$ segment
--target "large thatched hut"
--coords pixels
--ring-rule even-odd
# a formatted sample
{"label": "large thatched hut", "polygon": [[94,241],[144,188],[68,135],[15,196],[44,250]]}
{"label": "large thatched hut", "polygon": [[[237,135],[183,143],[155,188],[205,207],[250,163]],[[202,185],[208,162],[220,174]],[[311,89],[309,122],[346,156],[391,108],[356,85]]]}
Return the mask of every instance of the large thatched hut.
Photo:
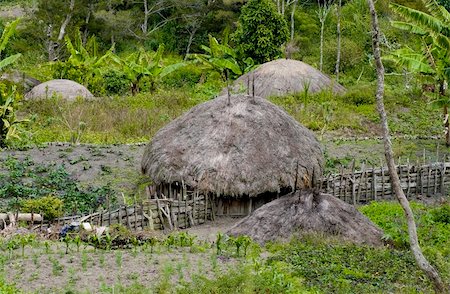
{"label": "large thatched hut", "polygon": [[89,99],[94,97],[92,93],[88,89],[82,85],[73,81],[64,79],[57,79],[42,83],[36,86],[29,92],[25,95],[25,99],[43,99],[50,98],[54,95],[59,96],[68,101],[72,101],[79,97]]}
{"label": "large thatched hut", "polygon": [[[243,92],[266,98],[270,96],[282,96],[288,94],[292,94],[307,91],[310,93],[314,93],[326,90],[330,90],[336,94],[341,94],[345,92],[345,88],[343,86],[329,78],[329,77],[313,67],[303,62],[290,59],[279,59],[262,64],[254,70],[238,78],[231,86],[230,91],[233,93]],[[225,94],[227,90],[223,89],[222,94]]]}
{"label": "large thatched hut", "polygon": [[[182,116],[174,120],[158,132],[146,148],[142,162],[142,172],[150,177],[153,185],[148,191],[154,197],[196,202],[196,197],[202,197],[213,215],[246,215],[269,201],[294,190],[312,186],[314,181],[321,176],[323,164],[323,154],[319,143],[312,132],[301,125],[280,108],[264,98],[241,95],[223,96],[196,106]],[[187,203],[183,209],[189,209]]]}

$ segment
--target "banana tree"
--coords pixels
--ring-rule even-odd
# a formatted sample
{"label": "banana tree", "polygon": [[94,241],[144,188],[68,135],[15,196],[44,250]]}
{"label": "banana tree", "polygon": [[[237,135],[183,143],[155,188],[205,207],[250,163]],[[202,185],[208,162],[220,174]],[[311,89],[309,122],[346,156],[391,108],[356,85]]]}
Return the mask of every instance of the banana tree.
{"label": "banana tree", "polygon": [[0,89],[0,148],[6,147],[11,139],[20,139],[21,132],[20,125],[30,121],[27,119],[18,119],[16,116],[17,104],[18,98],[15,86],[8,86]]}
{"label": "banana tree", "polygon": [[20,58],[21,54],[19,53],[3,58],[2,53],[6,47],[10,38],[14,33],[17,26],[20,20],[21,19],[18,19],[6,25],[0,38],[0,71],[7,66],[13,63],[18,59]]}
{"label": "banana tree", "polygon": [[254,67],[254,63],[253,59],[249,57],[244,59],[240,58],[238,51],[229,46],[226,37],[224,44],[219,44],[216,38],[209,35],[209,47],[202,45],[201,48],[207,53],[203,54],[193,54],[189,57],[194,58],[195,62],[199,63],[207,70],[212,70],[219,73],[223,81],[227,83],[227,88],[229,88],[229,81],[232,75],[238,76],[249,71]]}
{"label": "banana tree", "polygon": [[73,42],[66,34],[65,39],[66,47],[70,55],[67,61],[63,62],[59,61],[54,64],[55,77],[60,78],[64,78],[74,80],[82,84],[87,85],[96,76],[100,76],[105,66],[107,60],[113,55],[114,45],[103,55],[98,52],[98,45],[95,36],[92,36],[87,42],[84,47],[81,34],[78,30]]}
{"label": "banana tree", "polygon": [[187,64],[183,62],[165,66],[162,65],[162,58],[164,50],[164,46],[160,45],[156,52],[152,54],[146,51],[142,48],[137,52],[130,55],[124,58],[121,58],[115,55],[111,56],[112,60],[120,67],[120,69],[127,77],[131,82],[131,89],[133,96],[141,91],[141,82],[145,77],[150,78],[153,84],[158,78],[162,78]]}
{"label": "banana tree", "polygon": [[387,58],[392,60],[398,64],[407,68],[411,71],[433,78],[438,87],[436,92],[437,98],[433,103],[442,107],[444,114],[444,122],[446,141],[446,145],[450,147],[450,135],[448,114],[448,110],[450,106],[450,98],[446,90],[446,86],[450,79],[450,14],[444,7],[439,5],[435,0],[422,0],[430,13],[427,13],[400,5],[392,3],[390,6],[393,11],[402,17],[406,21],[395,21],[391,24],[398,28],[417,35],[421,38],[422,44],[420,52],[407,47],[395,51]]}

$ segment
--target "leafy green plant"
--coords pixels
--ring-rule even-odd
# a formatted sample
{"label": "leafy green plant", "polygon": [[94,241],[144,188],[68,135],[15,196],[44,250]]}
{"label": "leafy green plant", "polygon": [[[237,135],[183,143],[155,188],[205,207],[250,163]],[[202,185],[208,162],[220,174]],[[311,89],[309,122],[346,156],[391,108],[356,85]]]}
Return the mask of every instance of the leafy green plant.
{"label": "leafy green plant", "polygon": [[15,54],[5,58],[2,58],[2,53],[5,49],[11,36],[13,35],[17,26],[20,21],[20,19],[18,19],[6,25],[4,29],[0,38],[0,71],[1,73],[2,69],[11,64],[21,57],[20,53]]}
{"label": "leafy green plant", "polygon": [[288,32],[287,23],[282,15],[277,12],[274,3],[268,0],[250,0],[242,7],[237,30],[233,37],[238,45],[241,47],[246,56],[253,58],[258,63],[263,63],[272,60],[281,54],[281,45],[288,40]]}
{"label": "leafy green plant", "polygon": [[18,235],[17,240],[18,238],[18,244],[20,245],[21,249],[21,254],[22,258],[25,257],[25,250],[26,246],[31,245],[35,242],[35,237],[37,237],[33,234],[21,234],[23,235]]}
{"label": "leafy green plant", "polygon": [[[22,201],[16,201],[11,204],[25,205],[27,210],[37,213],[43,212],[47,218],[57,217],[60,213],[60,200],[63,204],[63,212],[75,213],[86,212],[97,208],[99,204],[99,199],[105,199],[109,198],[111,204],[115,204],[116,198],[112,190],[109,185],[98,187],[88,186],[82,188],[80,184],[70,176],[64,166],[46,165],[36,165],[31,159],[19,160],[13,157],[9,157],[3,161],[8,173],[4,176],[0,176],[0,198],[8,200],[31,199]],[[44,199],[38,200],[43,197]]]}
{"label": "leafy green plant", "polygon": [[65,36],[65,43],[70,55],[67,61],[63,62],[59,61],[53,64],[54,74],[54,78],[61,78],[73,80],[87,86],[90,90],[96,94],[102,94],[103,91],[101,83],[103,71],[106,67],[106,61],[112,56],[114,49],[114,44],[103,56],[99,52],[98,46],[95,35],[88,39],[84,47],[81,32],[77,30],[73,43],[68,35]]}
{"label": "leafy green plant", "polygon": [[434,209],[430,211],[430,214],[432,215],[432,219],[435,223],[436,222],[447,224],[450,224],[450,204],[445,204],[441,206]]}
{"label": "leafy green plant", "polygon": [[18,248],[19,244],[19,240],[16,238],[10,238],[6,243],[6,248],[8,249],[9,253],[9,257],[11,260],[13,253],[13,251]]}
{"label": "leafy green plant", "polygon": [[171,234],[167,236],[164,242],[164,243],[167,247],[167,250],[170,251],[170,248],[176,244],[177,240],[176,236],[173,234]]}
{"label": "leafy green plant", "polygon": [[111,56],[112,60],[118,65],[120,69],[127,77],[127,79],[131,81],[131,91],[134,96],[139,93],[142,87],[142,82],[146,79],[151,83],[150,87],[152,88],[157,79],[162,78],[172,72],[186,65],[183,63],[178,63],[166,66],[162,66],[162,57],[164,50],[164,46],[160,45],[158,49],[154,54],[150,54],[141,47],[136,53],[131,54],[125,58],[121,58],[115,55]]}
{"label": "leafy green plant", "polygon": [[17,119],[17,109],[19,105],[20,101],[20,96],[18,92],[16,92],[16,86],[7,86],[4,84],[0,83],[0,149],[11,145],[13,140],[20,140],[23,136],[25,132],[23,128],[23,125],[29,122],[29,119]]}
{"label": "leafy green plant", "polygon": [[448,109],[450,106],[450,100],[449,96],[446,92],[446,86],[450,79],[450,72],[448,69],[450,65],[449,59],[450,55],[450,25],[447,23],[450,18],[450,14],[444,7],[439,5],[435,0],[422,0],[428,11],[428,13],[394,3],[390,4],[391,9],[396,13],[403,17],[407,21],[396,21],[392,24],[398,28],[414,34],[421,38],[421,47],[420,51],[407,47],[399,49],[394,52],[387,58],[412,71],[431,78],[436,83],[437,87],[434,99],[434,104],[440,107],[444,110],[444,124],[446,131],[446,145],[450,147],[450,135],[448,115]]}
{"label": "leafy green plant", "polygon": [[39,198],[33,199],[28,199],[21,201],[21,210],[25,212],[42,213],[43,217],[49,220],[52,220],[59,217],[63,216],[63,201],[55,196],[50,195]]}
{"label": "leafy green plant", "polygon": [[216,255],[219,256],[222,252],[223,248],[225,244],[225,237],[226,237],[223,233],[219,232],[218,232],[216,236],[216,240],[215,244],[216,248]]}
{"label": "leafy green plant", "polygon": [[245,72],[250,70],[254,65],[253,59],[249,57],[245,59],[239,57],[238,51],[229,46],[227,43],[221,44],[217,41],[217,39],[209,35],[209,47],[202,45],[202,49],[207,53],[203,54],[195,54],[191,55],[197,62],[201,64],[204,69],[211,70],[218,72],[224,82],[228,82],[231,78],[233,74],[238,76]]}
{"label": "leafy green plant", "polygon": [[150,253],[153,254],[154,248],[159,242],[159,239],[157,237],[151,236],[153,237],[148,238],[146,242],[150,247]]}

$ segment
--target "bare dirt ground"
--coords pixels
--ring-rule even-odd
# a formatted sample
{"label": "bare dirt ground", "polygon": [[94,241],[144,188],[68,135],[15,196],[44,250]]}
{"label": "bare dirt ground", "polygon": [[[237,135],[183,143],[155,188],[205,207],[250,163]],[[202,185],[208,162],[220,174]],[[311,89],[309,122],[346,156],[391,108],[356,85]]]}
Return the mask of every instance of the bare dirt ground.
{"label": "bare dirt ground", "polygon": [[173,248],[168,250],[165,246],[158,246],[152,254],[149,248],[141,249],[134,253],[131,249],[110,251],[98,250],[94,252],[92,248],[82,249],[79,253],[73,248],[69,254],[65,254],[64,244],[62,242],[58,248],[54,246],[49,252],[45,252],[43,248],[28,249],[22,259],[20,251],[14,252],[15,256],[5,264],[6,280],[10,283],[15,283],[18,288],[27,292],[40,293],[67,293],[71,290],[83,293],[101,293],[105,291],[109,292],[119,285],[128,286],[136,283],[151,288],[163,287],[164,283],[169,282],[173,284],[191,280],[194,275],[213,276],[216,271],[220,271],[238,262],[238,259],[223,256],[215,257],[213,249],[205,249],[201,251],[191,252],[191,248]]}

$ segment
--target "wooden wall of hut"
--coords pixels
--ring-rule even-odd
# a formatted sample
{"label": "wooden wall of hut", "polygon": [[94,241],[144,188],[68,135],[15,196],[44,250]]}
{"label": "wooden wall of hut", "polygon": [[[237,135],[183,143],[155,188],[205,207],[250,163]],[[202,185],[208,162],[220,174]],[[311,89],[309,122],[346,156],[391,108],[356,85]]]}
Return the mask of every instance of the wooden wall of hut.
{"label": "wooden wall of hut", "polygon": [[255,210],[265,204],[279,197],[278,193],[265,193],[259,195],[255,197],[244,196],[238,197],[233,197],[219,196],[215,198],[216,208],[216,215],[221,216],[244,216],[248,215]]}

